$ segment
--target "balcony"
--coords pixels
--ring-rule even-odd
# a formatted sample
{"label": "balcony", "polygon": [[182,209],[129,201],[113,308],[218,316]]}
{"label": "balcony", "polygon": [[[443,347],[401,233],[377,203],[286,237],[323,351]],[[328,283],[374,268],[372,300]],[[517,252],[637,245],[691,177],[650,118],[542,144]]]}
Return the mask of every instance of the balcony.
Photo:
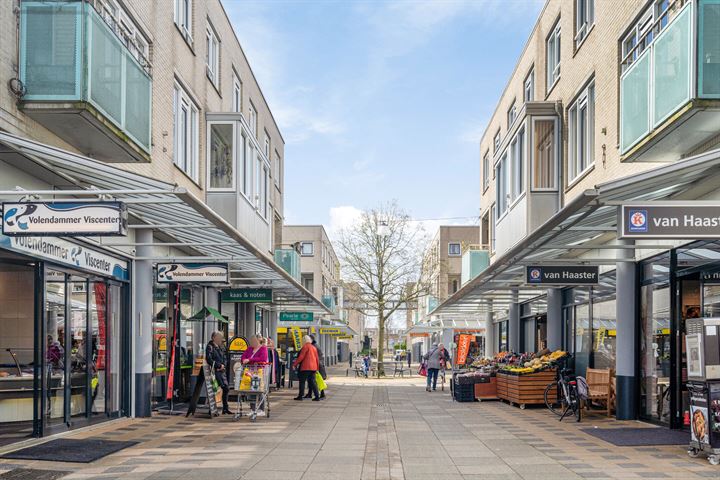
{"label": "balcony", "polygon": [[83,1],[23,1],[21,5],[20,78],[26,89],[20,104],[25,113],[61,137],[87,155],[107,162],[149,162],[151,146],[151,100],[152,80],[145,67],[140,64],[120,38],[91,5]]}
{"label": "balcony", "polygon": [[705,143],[720,132],[720,33],[720,0],[675,0],[665,14],[659,17],[623,60],[623,70],[620,80],[620,148],[623,161],[671,162],[704,148]]}
{"label": "balcony", "polygon": [[490,265],[490,256],[488,248],[480,245],[471,245],[463,254],[461,268],[461,284],[464,285],[468,282],[476,277]]}
{"label": "balcony", "polygon": [[322,303],[330,310],[334,313],[336,312],[336,301],[334,296],[332,295],[323,295],[321,299]]}
{"label": "balcony", "polygon": [[275,263],[282,267],[286,272],[299,282],[301,281],[300,261],[300,256],[296,250],[292,248],[283,248],[281,249],[276,249],[274,253],[274,259]]}

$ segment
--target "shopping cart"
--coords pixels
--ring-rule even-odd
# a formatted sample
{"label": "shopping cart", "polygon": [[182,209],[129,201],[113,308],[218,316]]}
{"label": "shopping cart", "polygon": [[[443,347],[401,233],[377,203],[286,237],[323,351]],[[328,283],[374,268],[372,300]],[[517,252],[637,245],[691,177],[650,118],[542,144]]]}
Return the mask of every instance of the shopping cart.
{"label": "shopping cart", "polygon": [[271,380],[272,368],[272,363],[256,363],[258,364],[237,365],[237,370],[234,379],[234,392],[237,396],[237,405],[234,419],[237,420],[243,416],[243,403],[249,403],[250,411],[248,415],[251,421],[255,422],[259,412],[264,411],[265,416],[270,417],[270,411],[269,392]]}

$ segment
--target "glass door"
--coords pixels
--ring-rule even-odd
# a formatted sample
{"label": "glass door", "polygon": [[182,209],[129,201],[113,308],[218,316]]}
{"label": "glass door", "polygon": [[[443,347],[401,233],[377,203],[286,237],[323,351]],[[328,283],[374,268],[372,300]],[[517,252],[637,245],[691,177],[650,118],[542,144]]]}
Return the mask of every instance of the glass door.
{"label": "glass door", "polygon": [[67,362],[65,329],[67,312],[66,310],[67,286],[65,273],[53,270],[47,270],[45,276],[45,325],[46,343],[44,351],[46,366],[44,374],[45,382],[45,392],[44,415],[48,425],[65,424],[65,366]]}
{"label": "glass door", "polygon": [[67,308],[70,314],[69,319],[68,343],[70,346],[69,379],[69,393],[66,387],[66,394],[70,400],[67,406],[69,418],[82,418],[86,416],[88,399],[90,373],[96,371],[93,360],[92,345],[88,333],[88,282],[84,277],[70,276],[68,282],[70,297],[66,296]]}

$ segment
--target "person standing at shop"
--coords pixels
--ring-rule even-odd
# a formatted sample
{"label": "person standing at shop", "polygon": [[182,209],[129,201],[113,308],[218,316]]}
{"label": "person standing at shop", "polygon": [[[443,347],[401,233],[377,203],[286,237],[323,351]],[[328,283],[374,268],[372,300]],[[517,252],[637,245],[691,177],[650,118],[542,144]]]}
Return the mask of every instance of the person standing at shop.
{"label": "person standing at shop", "polygon": [[264,344],[265,342],[262,335],[251,335],[249,340],[250,346],[243,353],[241,357],[241,361],[243,365],[251,364],[268,363],[268,349]]}
{"label": "person standing at shop", "polygon": [[[324,381],[327,377],[326,370],[324,360],[324,355],[322,351],[316,341],[314,335],[311,334],[310,336],[312,340],[312,345],[316,348],[318,356],[319,366],[319,372]],[[320,399],[325,398],[325,389],[320,392]],[[312,392],[308,391],[304,398],[311,398],[311,393]]]}
{"label": "person standing at shop", "polygon": [[229,408],[228,400],[229,386],[227,379],[227,375],[226,358],[225,353],[222,347],[224,338],[222,333],[216,331],[212,333],[211,338],[207,345],[205,358],[207,363],[213,370],[217,381],[222,390],[222,414],[232,414]]}
{"label": "person standing at shop", "polygon": [[315,380],[315,375],[320,366],[317,349],[312,344],[312,338],[308,335],[303,336],[303,345],[296,359],[293,363],[293,368],[299,368],[299,395],[293,399],[300,401],[304,398],[305,383],[307,382],[309,390],[314,396],[313,401],[320,401],[317,384]]}
{"label": "person standing at shop", "polygon": [[422,357],[427,363],[427,382],[426,391],[435,391],[436,389],[438,374],[440,369],[444,368],[449,358],[447,351],[442,344],[433,344],[433,345],[429,352]]}

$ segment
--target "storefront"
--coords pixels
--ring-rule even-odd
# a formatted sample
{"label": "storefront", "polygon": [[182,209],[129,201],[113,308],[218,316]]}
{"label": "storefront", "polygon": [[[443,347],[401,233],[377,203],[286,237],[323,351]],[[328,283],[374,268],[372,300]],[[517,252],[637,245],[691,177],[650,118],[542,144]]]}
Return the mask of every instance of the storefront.
{"label": "storefront", "polygon": [[4,237],[0,235],[0,359],[0,445],[15,442],[29,436],[41,436],[129,414],[130,359],[129,342],[129,261],[83,243],[51,237]]}
{"label": "storefront", "polygon": [[537,352],[547,348],[547,305],[546,298],[543,296],[520,305],[520,343],[522,352]]}

